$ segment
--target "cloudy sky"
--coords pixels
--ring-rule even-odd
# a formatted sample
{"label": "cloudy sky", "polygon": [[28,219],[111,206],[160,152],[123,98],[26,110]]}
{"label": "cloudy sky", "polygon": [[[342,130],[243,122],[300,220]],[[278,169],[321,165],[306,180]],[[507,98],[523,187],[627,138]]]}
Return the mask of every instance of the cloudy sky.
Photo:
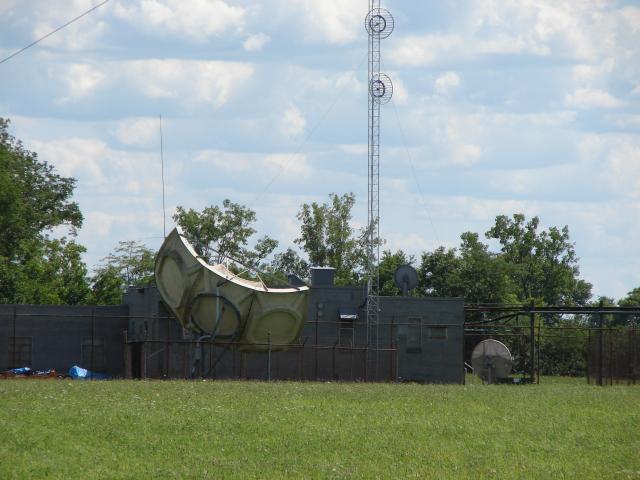
{"label": "cloudy sky", "polygon": [[[87,263],[95,266],[121,240],[141,240],[153,248],[160,245],[163,229],[158,115],[163,116],[167,228],[172,228],[171,213],[177,205],[199,209],[229,198],[257,210],[259,231],[277,238],[285,249],[299,233],[296,213],[301,202],[324,201],[329,193],[354,192],[359,200],[354,219],[360,225],[366,220],[367,110],[367,38],[363,26],[368,0],[148,0],[111,2],[0,66],[0,116],[12,118],[12,133],[62,173],[78,178],[76,197],[86,218],[78,240],[88,248]],[[595,293],[619,298],[640,284],[640,1],[518,0],[437,1],[391,0],[383,4],[396,18],[394,34],[382,42],[383,70],[394,80],[394,100],[382,108],[381,232],[389,247],[415,253],[441,245],[456,246],[463,231],[486,232],[496,215],[518,212],[540,216],[543,226],[568,225],[580,259],[582,277],[594,284]],[[97,4],[99,0],[0,0],[0,54],[3,58]]]}

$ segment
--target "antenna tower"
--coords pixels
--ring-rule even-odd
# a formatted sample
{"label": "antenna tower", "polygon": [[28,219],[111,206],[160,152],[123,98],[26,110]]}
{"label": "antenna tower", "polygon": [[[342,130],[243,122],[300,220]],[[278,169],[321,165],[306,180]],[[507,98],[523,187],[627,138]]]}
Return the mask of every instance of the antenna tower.
{"label": "antenna tower", "polygon": [[369,11],[365,20],[365,27],[368,33],[368,82],[369,86],[368,105],[368,235],[367,300],[366,306],[367,328],[367,344],[379,348],[379,255],[380,251],[379,212],[379,167],[380,153],[379,149],[380,131],[380,105],[388,102],[391,98],[393,91],[393,85],[388,76],[380,72],[380,40],[386,38],[393,32],[394,22],[392,15],[386,10],[380,7],[380,0],[369,0]]}

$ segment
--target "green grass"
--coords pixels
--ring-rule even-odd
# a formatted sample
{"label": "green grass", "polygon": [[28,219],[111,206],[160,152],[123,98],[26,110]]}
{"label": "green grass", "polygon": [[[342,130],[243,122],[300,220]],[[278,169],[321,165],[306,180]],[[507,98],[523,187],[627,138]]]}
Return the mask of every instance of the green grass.
{"label": "green grass", "polygon": [[436,386],[379,384],[138,381],[85,382],[79,381],[11,381],[0,381],[0,478],[435,478],[581,478],[640,478],[640,386],[602,388],[574,382],[519,386]]}

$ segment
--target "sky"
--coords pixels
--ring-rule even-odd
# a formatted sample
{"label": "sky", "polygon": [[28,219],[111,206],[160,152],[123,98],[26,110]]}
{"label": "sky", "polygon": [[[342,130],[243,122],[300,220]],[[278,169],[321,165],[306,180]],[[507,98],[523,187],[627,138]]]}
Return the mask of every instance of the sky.
{"label": "sky", "polygon": [[[369,0],[113,0],[0,66],[0,116],[12,119],[11,133],[61,173],[78,179],[75,197],[86,219],[76,241],[86,246],[85,261],[95,267],[121,240],[136,240],[156,249],[164,238],[159,124],[162,117],[167,234],[174,225],[171,216],[177,206],[199,210],[227,198],[256,210],[258,232],[278,239],[281,251],[292,245],[300,230],[296,215],[302,203],[327,201],[329,193],[355,192],[354,225],[366,223],[367,169],[367,36],[364,25]],[[464,231],[487,232],[497,215],[539,216],[543,227],[568,225],[580,262],[581,277],[594,284],[594,294],[620,298],[640,283],[640,1],[518,0],[437,1],[390,0],[381,4],[395,16],[395,31],[381,42],[382,69],[394,82],[394,99],[381,108],[381,233],[387,248],[415,254],[441,246],[456,247]],[[0,0],[0,58],[7,56],[101,2],[97,0]]]}

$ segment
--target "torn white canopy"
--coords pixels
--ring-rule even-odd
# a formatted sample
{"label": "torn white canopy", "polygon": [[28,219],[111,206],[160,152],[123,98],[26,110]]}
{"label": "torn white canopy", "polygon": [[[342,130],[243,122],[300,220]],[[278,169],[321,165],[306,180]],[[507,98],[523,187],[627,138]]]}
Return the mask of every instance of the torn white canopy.
{"label": "torn white canopy", "polygon": [[165,239],[157,255],[155,263],[155,274],[157,287],[164,301],[185,328],[200,333],[210,335],[216,339],[238,342],[242,350],[265,351],[271,343],[273,350],[280,350],[297,341],[306,315],[308,287],[268,288],[263,282],[248,280],[240,277],[221,264],[211,266],[199,255],[177,227]]}

